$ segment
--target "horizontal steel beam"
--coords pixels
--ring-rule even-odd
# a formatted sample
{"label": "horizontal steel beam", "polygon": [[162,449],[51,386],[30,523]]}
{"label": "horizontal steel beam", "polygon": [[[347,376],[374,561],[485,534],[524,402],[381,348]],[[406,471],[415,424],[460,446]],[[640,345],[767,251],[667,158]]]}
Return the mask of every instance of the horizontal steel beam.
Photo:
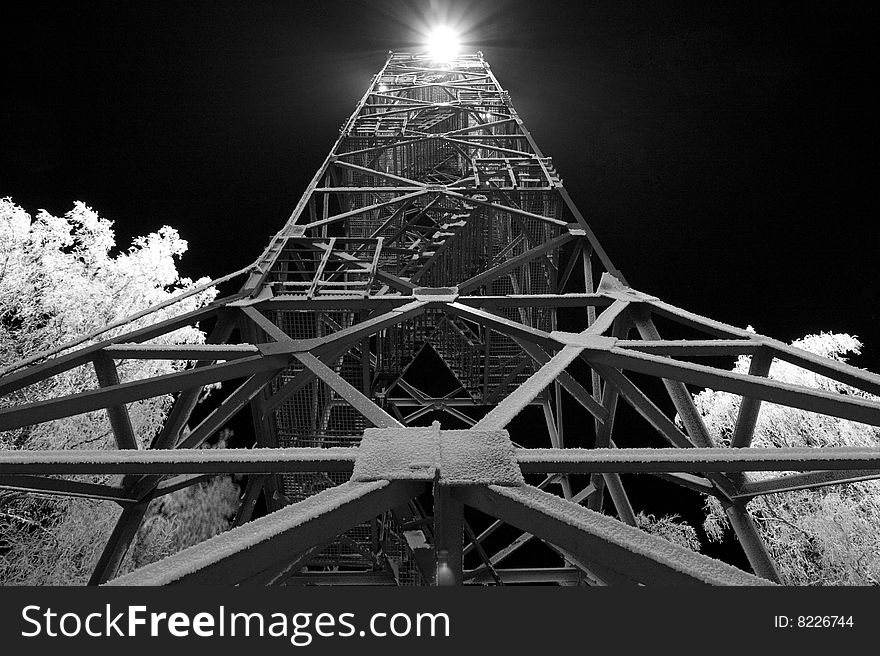
{"label": "horizontal steel beam", "polygon": [[855,447],[791,448],[639,448],[587,449],[574,448],[562,449],[517,449],[516,456],[523,473],[574,473],[617,472],[622,473],[703,472],[789,471],[812,470],[880,470],[880,448]]}
{"label": "horizontal steel beam", "polygon": [[304,472],[348,472],[352,470],[358,449],[345,447],[317,448],[302,447],[274,449],[263,448],[249,449],[194,449],[126,450],[74,450],[0,451],[0,477],[15,474],[192,474]]}
{"label": "horizontal steel beam", "polygon": [[503,296],[488,295],[484,296],[460,296],[455,300],[461,304],[476,307],[494,308],[499,307],[548,307],[552,308],[573,307],[602,306],[609,305],[614,301],[603,295],[589,293],[570,293],[568,294],[514,294]]}
{"label": "horizontal steel beam", "polygon": [[[256,300],[249,304],[261,310],[302,310],[339,309],[352,310],[373,309],[384,305],[399,306],[412,302],[412,297],[392,294],[374,295],[365,297],[361,294],[341,295],[309,298],[304,294],[300,295],[281,293],[267,299]],[[514,294],[503,296],[458,296],[455,301],[466,306],[481,308],[522,307],[547,307],[551,308],[601,306],[610,305],[614,300],[600,294],[570,293],[557,295],[551,294]]]}
{"label": "horizontal steel beam", "polygon": [[314,572],[302,572],[294,574],[284,579],[283,585],[290,586],[318,586],[322,585],[345,586],[360,586],[364,585],[377,586],[397,586],[398,584],[393,572],[384,570],[378,571],[336,571]]}
{"label": "horizontal steel beam", "polygon": [[[547,568],[522,568],[496,569],[496,573],[504,584],[533,584],[537,583],[567,585],[579,584],[583,579],[583,575],[580,570],[570,567],[549,567]],[[464,573],[464,584],[491,584],[496,581],[488,570],[468,571]]]}
{"label": "horizontal steel beam", "polygon": [[[880,448],[854,447],[792,448],[621,448],[599,449],[564,448],[515,449],[516,459],[524,473],[625,473],[791,471],[832,470],[838,472],[852,471],[858,476],[866,476],[868,471],[880,471]],[[0,451],[0,477],[24,474],[204,474],[239,473],[246,474],[300,472],[351,472],[359,452],[358,447],[287,447],[289,448],[120,450],[66,450]]]}
{"label": "horizontal steel beam", "polygon": [[259,354],[259,350],[257,346],[250,344],[203,344],[199,345],[187,344],[137,344],[126,343],[107,346],[102,351],[116,359],[157,359],[206,361],[231,360]]}

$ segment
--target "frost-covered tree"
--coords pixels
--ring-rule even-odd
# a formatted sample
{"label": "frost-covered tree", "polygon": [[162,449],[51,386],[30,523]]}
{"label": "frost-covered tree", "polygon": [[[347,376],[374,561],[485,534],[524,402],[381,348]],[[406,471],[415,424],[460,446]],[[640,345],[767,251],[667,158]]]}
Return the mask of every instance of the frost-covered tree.
{"label": "frost-covered tree", "polygon": [[[188,248],[175,229],[165,226],[145,237],[138,237],[126,252],[116,252],[113,224],[79,201],[61,218],[41,210],[34,218],[6,197],[0,200],[0,368],[58,346],[204,283],[179,276],[175,262]],[[31,495],[0,490],[0,582],[8,584],[64,584],[85,582],[121,509],[113,502]],[[218,479],[155,501],[123,569],[155,559],[220,531],[227,525],[237,500],[237,488],[229,477]],[[116,448],[106,412],[99,411],[0,433],[0,449]],[[90,364],[70,370],[1,398],[0,408],[78,392],[95,386],[95,373]],[[128,408],[137,442],[146,447],[159,430],[172,402],[170,395],[129,403]],[[118,372],[122,382],[170,373],[188,366],[188,362],[160,360],[127,360],[119,363]],[[101,336],[110,336],[200,307],[213,299],[216,291],[211,288]],[[157,338],[155,342],[202,343],[206,335],[196,327],[187,327]],[[172,519],[167,508],[186,506],[211,512]],[[88,477],[88,480],[106,482],[107,478]]]}
{"label": "frost-covered tree", "polygon": [[[880,481],[864,481],[809,490],[787,492],[757,497],[749,502],[748,507],[786,583],[792,585],[864,585],[880,583]],[[763,403],[751,446],[756,447],[877,447],[880,443],[880,429],[864,424],[769,403]],[[741,398],[725,392],[706,390],[695,396],[695,401],[710,431],[722,445],[730,445]],[[878,398],[854,388],[784,362],[774,361],[768,377],[775,380],[863,398]],[[840,361],[849,353],[859,354],[861,345],[856,338],[846,334],[821,333],[791,343],[795,347]],[[709,500],[704,528],[711,539],[721,540],[728,525],[719,503]],[[748,372],[750,358],[742,356],[733,369],[739,374]],[[777,472],[749,474],[754,480],[781,475]]]}
{"label": "frost-covered tree", "polygon": [[677,515],[664,515],[658,518],[651,514],[640,512],[636,516],[636,525],[641,529],[649,533],[663,538],[677,545],[696,551],[701,551],[701,545],[696,531],[692,526]]}

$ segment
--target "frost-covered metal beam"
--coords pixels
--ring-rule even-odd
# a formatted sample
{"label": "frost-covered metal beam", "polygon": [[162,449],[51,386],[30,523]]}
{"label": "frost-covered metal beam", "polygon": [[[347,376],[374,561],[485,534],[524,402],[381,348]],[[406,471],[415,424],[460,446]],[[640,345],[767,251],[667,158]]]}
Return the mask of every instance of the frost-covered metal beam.
{"label": "frost-covered metal beam", "polygon": [[617,347],[640,352],[671,357],[706,357],[752,355],[762,348],[760,342],[753,340],[725,339],[711,339],[709,340],[618,340]]}
{"label": "frost-covered metal beam", "polygon": [[[161,481],[161,476],[152,474],[138,479],[128,475],[123,478],[121,485],[140,500],[135,504],[124,507],[89,579],[89,586],[102,583],[116,574],[123,559],[142,522],[154,493],[155,486]],[[167,449],[176,446],[179,438],[202,392],[203,383],[184,389],[177,397],[162,429],[154,438],[151,444],[152,449]],[[217,312],[217,319],[206,340],[207,344],[216,344],[228,341],[233,329],[235,321],[232,313],[221,307]],[[210,366],[210,361],[198,361],[194,369],[200,369]],[[238,297],[230,297],[233,301]]]}
{"label": "frost-covered metal beam", "polygon": [[122,342],[139,342],[154,338],[186,326],[215,314],[219,307],[217,302],[210,305],[137,330],[126,333],[51,359],[8,374],[0,378],[0,395],[5,395],[39,381],[90,362],[96,353],[108,346]]}
{"label": "frost-covered metal beam", "polygon": [[[751,516],[747,511],[744,502],[720,498],[721,503],[733,529],[752,567],[757,574],[775,582],[781,581],[781,576]],[[694,402],[690,392],[681,378],[661,376],[663,384],[692,442],[699,447],[714,447],[715,442]],[[634,323],[642,339],[654,340],[661,338],[648,310],[642,307],[642,311],[633,313]],[[722,491],[729,496],[727,485],[728,480],[733,479],[734,484],[740,483],[736,474],[729,479],[727,475],[709,474],[708,478]],[[681,363],[693,367],[701,367],[688,363]],[[715,389],[714,385],[708,384],[704,386]],[[709,366],[701,369],[713,370]],[[643,353],[639,357],[646,357]]]}
{"label": "frost-covered metal beam", "polygon": [[606,389],[613,391],[621,396],[673,446],[681,448],[693,447],[693,442],[652,402],[650,398],[619,371],[611,367],[600,366],[593,363],[592,365],[607,383]]}
{"label": "frost-covered metal beam", "polygon": [[466,504],[500,519],[570,552],[585,562],[595,562],[610,571],[645,584],[674,585],[769,585],[769,581],[674,544],[611,518],[532,487],[470,486],[453,489],[452,494]]}
{"label": "frost-covered metal beam", "polygon": [[[515,457],[523,473],[627,473],[787,471],[830,471],[862,477],[880,469],[880,447],[795,447],[767,449],[692,448],[603,448],[591,449],[571,448],[557,449],[551,448],[515,449]],[[359,451],[358,447],[288,447],[283,448],[227,449],[99,450],[32,450],[0,451],[0,478],[13,475],[130,474],[217,474],[228,473],[259,474],[293,472],[351,472]],[[757,489],[767,482],[753,482],[743,489]],[[794,482],[799,479],[793,474],[777,480]]]}
{"label": "frost-covered metal beam", "polygon": [[821,448],[799,447],[777,448],[695,448],[672,448],[548,449],[540,448],[516,450],[516,459],[524,473],[586,473],[601,472],[648,473],[671,472],[733,472],[762,471],[833,470],[840,473],[873,470],[880,472],[880,447],[827,447]]}
{"label": "frost-covered metal beam", "polygon": [[260,310],[283,311],[337,309],[341,306],[353,311],[364,310],[370,310],[386,306],[396,307],[411,303],[413,299],[409,296],[387,294],[387,295],[364,296],[356,292],[349,295],[340,294],[331,296],[319,296],[311,298],[299,295],[282,293],[267,299],[262,299],[255,302],[250,306]]}
{"label": "frost-covered metal beam", "polygon": [[[742,484],[740,491],[734,498],[739,499],[749,499],[757,496],[798,490],[815,489],[828,486],[876,479],[880,477],[880,469],[846,469],[844,470],[812,471],[793,474],[757,481],[748,481]],[[823,451],[828,449],[823,447]]]}
{"label": "frost-covered metal beam", "polygon": [[[137,449],[138,445],[128,410],[125,405],[107,407],[106,411],[117,446],[121,449]],[[110,387],[121,384],[113,357],[104,352],[97,352],[93,360],[93,364],[98,382],[101,387]]]}
{"label": "frost-covered metal beam", "polygon": [[7,430],[114,406],[118,406],[134,401],[250,375],[261,371],[274,370],[284,366],[289,358],[286,354],[253,356],[229,362],[133,381],[44,401],[40,401],[0,410],[0,430]]}
{"label": "frost-covered metal beam", "polygon": [[559,342],[551,337],[549,333],[483,310],[456,302],[444,304],[443,308],[444,312],[471,320],[479,324],[515,338],[521,338],[549,349],[555,350],[559,348]]}
{"label": "frost-covered metal beam", "polygon": [[275,449],[205,449],[115,450],[70,450],[0,451],[0,476],[19,474],[165,474],[234,473],[252,474],[283,472],[351,472],[358,448],[338,447],[323,448],[313,447],[292,447]]}
{"label": "frost-covered metal beam", "polygon": [[[547,568],[518,568],[496,569],[496,574],[503,584],[535,584],[539,583],[563,585],[577,585],[585,578],[579,569],[571,567],[549,567]],[[478,584],[482,585],[495,583],[495,577],[486,569],[469,571],[465,573],[465,584]]]}
{"label": "frost-covered metal beam", "polygon": [[314,356],[308,353],[296,353],[295,357],[307,368],[313,372],[342,398],[376,427],[385,428],[396,427],[400,428],[404,426],[329,367]]}
{"label": "frost-covered metal beam", "polygon": [[88,585],[98,585],[104,582],[116,574],[145,516],[150,503],[150,497],[133,504],[125,506],[122,511],[90,577]]}
{"label": "frost-covered metal beam", "polygon": [[40,476],[7,474],[2,474],[0,478],[0,489],[8,489],[34,493],[90,498],[115,501],[122,504],[133,503],[137,500],[132,498],[127,490],[120,487],[93,483]]}
{"label": "frost-covered metal beam", "polygon": [[563,246],[576,238],[567,232],[561,235],[538,245],[529,250],[509,259],[458,284],[459,293],[468,293],[478,289],[518,268]]}
{"label": "frost-covered metal beam", "polygon": [[262,371],[251,376],[230,395],[177,444],[177,448],[195,448],[199,447],[227,423],[233,417],[251,402],[281,370]]}
{"label": "frost-covered metal beam", "polygon": [[661,300],[653,300],[646,302],[651,312],[685,326],[725,339],[754,339],[755,334],[744,329],[697,314],[677,307]]}
{"label": "frost-covered metal beam", "polygon": [[315,356],[320,357],[339,348],[343,344],[349,344],[353,345],[364,338],[372,335],[386,328],[397,325],[407,320],[423,314],[429,304],[429,301],[414,300],[404,306],[392,309],[384,313],[318,339],[311,340],[313,347],[308,349]]}
{"label": "frost-covered metal beam", "polygon": [[[751,442],[759,414],[762,401],[756,398],[744,397],[739,408],[732,438],[730,442],[732,447],[736,448],[747,447]],[[763,347],[752,355],[748,373],[752,376],[767,377],[773,362],[773,354]]]}
{"label": "frost-covered metal beam", "polygon": [[210,539],[162,560],[110,581],[110,585],[164,585],[176,583],[203,584],[229,584],[242,581],[288,559],[292,556],[334,537],[348,529],[414,497],[424,490],[424,484],[410,481],[377,481],[368,483],[347,483],[327,489],[311,497]]}
{"label": "frost-covered metal beam", "polygon": [[603,306],[610,305],[613,301],[604,295],[589,293],[570,293],[568,294],[514,294],[503,296],[460,296],[455,300],[461,304],[476,307],[488,308],[513,307],[548,307],[552,308],[594,306]]}
{"label": "frost-covered metal beam", "polygon": [[850,420],[880,426],[880,403],[852,396],[844,396],[813,389],[681,361],[645,353],[638,353],[628,349],[612,348],[606,351],[593,351],[585,354],[586,361],[610,365],[614,367],[660,377],[664,379],[727,392]]}
{"label": "frost-covered metal beam", "polygon": [[232,360],[259,354],[258,346],[250,344],[146,344],[122,343],[108,346],[102,351],[116,359],[142,359],[147,360],[158,359],[208,361]]}
{"label": "frost-covered metal beam", "polygon": [[863,370],[839,361],[817,355],[774,340],[765,340],[764,344],[771,350],[776,357],[792,364],[875,395],[880,395],[880,375],[872,372]]}
{"label": "frost-covered metal beam", "polygon": [[474,426],[473,430],[497,430],[505,427],[551,383],[574,360],[579,356],[582,349],[574,346],[565,346],[544,365],[506,397]]}
{"label": "frost-covered metal beam", "polygon": [[[605,308],[593,324],[583,332],[575,334],[551,332],[551,338],[568,342],[553,357],[549,359],[531,376],[504,399],[474,426],[475,429],[499,429],[504,427],[525,407],[530,403],[551,383],[562,375],[572,361],[576,359],[587,346],[592,338],[596,338],[611,327],[613,323],[627,308],[629,302],[617,300],[610,306]],[[597,418],[607,416],[607,412],[595,402],[591,403],[584,398],[583,402]],[[540,358],[539,354],[535,350],[535,357]]]}

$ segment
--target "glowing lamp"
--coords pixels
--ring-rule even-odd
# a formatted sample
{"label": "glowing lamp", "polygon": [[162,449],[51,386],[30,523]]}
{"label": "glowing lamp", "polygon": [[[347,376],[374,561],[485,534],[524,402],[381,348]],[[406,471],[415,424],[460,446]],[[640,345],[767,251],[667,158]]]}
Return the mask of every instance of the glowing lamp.
{"label": "glowing lamp", "polygon": [[427,49],[428,53],[432,60],[439,62],[451,62],[457,57],[460,47],[458,36],[452,29],[446,26],[438,26],[428,35]]}

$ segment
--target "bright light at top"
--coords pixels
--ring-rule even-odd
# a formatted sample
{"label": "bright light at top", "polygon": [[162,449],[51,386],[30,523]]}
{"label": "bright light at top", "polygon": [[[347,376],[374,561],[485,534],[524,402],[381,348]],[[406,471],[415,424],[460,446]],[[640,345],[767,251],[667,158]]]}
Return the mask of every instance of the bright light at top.
{"label": "bright light at top", "polygon": [[434,28],[428,36],[427,46],[429,55],[434,61],[441,62],[450,62],[456,58],[459,53],[460,46],[458,34],[453,30],[446,26],[439,26]]}

